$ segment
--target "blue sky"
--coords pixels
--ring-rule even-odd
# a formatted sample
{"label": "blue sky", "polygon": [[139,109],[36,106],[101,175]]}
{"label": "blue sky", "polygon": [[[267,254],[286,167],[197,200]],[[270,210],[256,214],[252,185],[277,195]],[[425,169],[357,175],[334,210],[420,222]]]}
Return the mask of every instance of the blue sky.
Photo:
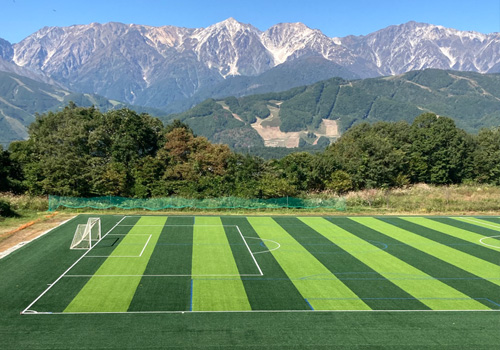
{"label": "blue sky", "polygon": [[484,33],[500,32],[500,0],[341,0],[249,0],[243,1],[233,0],[62,0],[0,0],[1,15],[0,28],[0,38],[16,43],[44,26],[64,26],[97,22],[104,23],[112,21],[127,23],[145,24],[154,26],[171,25],[194,28],[205,27],[230,17],[245,23],[250,23],[262,30],[281,22],[303,22],[309,27],[319,29],[328,36],[364,35],[391,25],[404,23],[412,20],[464,30],[476,31]]}

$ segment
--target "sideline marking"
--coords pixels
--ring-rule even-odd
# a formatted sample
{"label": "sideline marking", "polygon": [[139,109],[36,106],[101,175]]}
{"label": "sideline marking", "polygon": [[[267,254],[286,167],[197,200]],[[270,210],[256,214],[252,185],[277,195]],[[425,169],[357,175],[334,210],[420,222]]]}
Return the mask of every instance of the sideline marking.
{"label": "sideline marking", "polygon": [[[416,313],[427,312],[431,313],[438,312],[436,313],[451,312],[496,312],[500,313],[500,309],[491,309],[487,310],[483,309],[477,310],[433,310],[430,309],[426,310],[255,310],[215,311],[196,311],[194,310],[188,313],[316,313],[320,312],[325,313],[390,313]],[[31,312],[24,313],[27,315],[78,315],[101,314],[181,314],[188,311],[132,311],[110,312],[37,312],[33,310],[27,310]]]}

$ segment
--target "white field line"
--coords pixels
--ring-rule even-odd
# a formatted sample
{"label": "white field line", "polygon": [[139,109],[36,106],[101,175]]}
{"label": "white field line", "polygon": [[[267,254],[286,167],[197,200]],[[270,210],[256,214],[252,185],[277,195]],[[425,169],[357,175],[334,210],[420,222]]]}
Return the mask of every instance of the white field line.
{"label": "white field line", "polygon": [[[120,256],[116,255],[98,256],[96,255],[86,256],[86,258],[138,258],[142,257],[142,255],[148,244],[152,236],[151,234],[132,234],[132,236],[136,236],[134,235],[141,236],[149,236],[140,254],[139,255],[129,256]],[[127,235],[125,234],[114,234],[117,235]]]}
{"label": "white field line", "polygon": [[126,216],[125,216],[119,221],[103,236],[101,238],[98,242],[88,250],[78,259],[52,283],[51,284],[50,283],[48,288],[43,291],[38,297],[21,312],[21,314],[24,314],[41,298],[60,280],[64,277],[64,275],[68,272],[81,260],[94,248],[97,244],[101,240],[109,234],[120,222],[126,218]]}
{"label": "white field line", "polygon": [[465,217],[461,219],[473,222],[480,224],[481,225],[477,225],[479,226],[484,225],[494,227],[498,229],[500,229],[500,226],[479,221],[469,218]]}
{"label": "white field line", "polygon": [[256,260],[254,255],[250,249],[245,239],[240,230],[239,226],[236,225],[236,227],[240,235],[246,246],[248,250],[251,255],[251,256],[259,271],[261,276],[263,275],[263,273],[257,261]]}
{"label": "white field line", "polygon": [[[482,241],[485,239],[490,238],[496,238],[500,237],[500,235],[496,235],[498,236],[494,236],[484,237],[479,240],[480,243],[486,246],[492,247],[498,249],[500,249],[500,246],[499,246],[488,244]],[[499,242],[500,244],[500,241]]]}
{"label": "white field line", "polygon": [[184,274],[157,274],[153,275],[65,275],[66,278],[72,277],[76,278],[77,277],[86,277],[84,278],[91,277],[261,277],[261,274],[209,274],[201,275],[203,274],[198,275]]}
{"label": "white field line", "polygon": [[202,227],[206,227],[204,226],[211,227],[234,227],[238,225],[227,225],[207,224],[176,224],[168,225],[170,224],[162,225],[124,225],[126,224],[118,226],[123,227],[131,226],[138,227],[195,227],[193,226]]}
{"label": "white field line", "polygon": [[[476,223],[481,224],[476,226],[486,225],[484,226],[490,226],[495,228],[500,229],[500,226],[479,221],[469,218],[464,217],[463,220],[465,220]],[[479,242],[483,245],[494,248],[499,249],[500,249],[500,246],[493,245],[483,242],[484,239],[491,238],[495,238],[500,237],[499,235],[495,236],[486,236],[480,239]]]}
{"label": "white field line", "polygon": [[34,311],[25,313],[27,315],[37,314],[38,315],[81,315],[104,314],[183,314],[220,313],[226,313],[230,314],[239,313],[419,313],[424,312],[431,313],[438,312],[436,313],[451,312],[455,313],[458,312],[500,312],[500,310],[493,309],[487,310],[482,309],[480,310],[260,310],[226,311],[147,311],[134,311],[112,312],[41,312],[39,313]]}
{"label": "white field line", "polygon": [[140,254],[139,253],[139,257],[142,257],[142,255],[146,248],[149,243],[150,239],[151,239],[152,235],[149,235],[149,237],[144,246]]}
{"label": "white field line", "polygon": [[271,252],[280,248],[282,246],[279,243],[273,240],[268,239],[264,239],[256,237],[248,237],[246,238],[257,239],[264,241],[267,241],[275,243],[277,246],[276,248],[270,249],[264,251],[256,252],[253,254],[258,254]]}
{"label": "white field line", "polygon": [[135,233],[129,234],[131,233],[121,234],[116,233],[114,234],[109,234],[109,236],[137,236],[135,235],[140,236],[147,236],[150,234],[141,234],[137,233],[133,234]]}

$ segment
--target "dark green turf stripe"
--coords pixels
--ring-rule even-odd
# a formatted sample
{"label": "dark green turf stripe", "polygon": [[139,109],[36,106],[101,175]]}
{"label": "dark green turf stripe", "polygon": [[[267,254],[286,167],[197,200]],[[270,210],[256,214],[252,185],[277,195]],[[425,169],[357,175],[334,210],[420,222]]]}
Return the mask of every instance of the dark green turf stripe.
{"label": "dark green turf stripe", "polygon": [[[482,217],[454,217],[454,219],[461,220],[473,219],[476,221],[483,221],[487,223],[493,224],[495,228],[495,230],[500,230],[500,217],[496,216],[486,216]],[[487,226],[490,227],[492,226]]]}
{"label": "dark green turf stripe", "polygon": [[411,232],[419,232],[419,235],[427,238],[483,260],[496,264],[500,261],[500,252],[481,244],[479,241],[483,236],[428,218],[418,217],[407,217],[403,218],[393,218],[381,219],[391,224],[402,228]]}
{"label": "dark green turf stripe", "polygon": [[223,226],[219,217],[196,217],[193,232],[192,285],[192,297],[191,310],[196,311],[239,311],[252,310],[249,302]]}
{"label": "dark green turf stripe", "polygon": [[[150,275],[142,278],[129,308],[129,311],[189,311],[190,305],[191,281],[192,244],[193,240],[193,217],[177,217],[173,216],[168,218],[144,273],[146,275]],[[187,275],[185,276],[168,277],[157,275]]]}
{"label": "dark green turf stripe", "polygon": [[[423,272],[476,300],[491,308],[498,308],[486,298],[500,305],[498,286],[488,281],[478,277],[459,268],[400,241],[370,227],[356,222],[357,218],[335,218],[335,224],[341,227],[346,228],[351,232],[356,232],[356,235],[368,241],[377,241],[387,244],[387,252],[401,260],[413,266]],[[400,278],[417,278],[414,276],[408,275]]]}
{"label": "dark green turf stripe", "polygon": [[[271,253],[265,252],[267,248],[257,234],[246,218],[238,217],[221,217],[222,221],[224,225],[237,225],[245,237],[252,252],[256,253],[255,257],[264,274],[262,277],[242,277],[242,279],[252,310],[309,310],[310,308]],[[243,261],[238,258],[237,262],[239,270]],[[247,271],[247,265],[242,268]],[[246,259],[244,261],[250,261]]]}
{"label": "dark green turf stripe", "polygon": [[409,231],[384,221],[392,219],[360,218],[355,220],[371,227],[406,244],[410,245],[420,250],[436,257],[448,263],[456,266],[463,270],[489,281],[500,286],[500,266],[483,260],[471,255],[437,242],[422,235],[425,231],[425,228],[414,227],[415,232]]}
{"label": "dark green turf stripe", "polygon": [[[427,274],[411,265],[397,258],[386,251],[379,249],[371,254],[365,254],[363,250],[367,250],[374,245],[352,233],[357,231],[347,231],[327,220],[322,218],[299,218],[303,221],[317,231],[384,276],[432,309],[436,310],[475,309],[488,309],[483,304],[471,299],[466,295],[433,278]],[[359,246],[354,248],[352,242]]]}
{"label": "dark green turf stripe", "polygon": [[[500,230],[500,225],[493,222],[486,222],[487,226],[479,226],[478,222],[478,218],[474,218],[472,217],[465,221],[466,218],[460,218],[450,217],[448,218],[432,218],[432,220],[439,222],[465,230],[471,232],[475,233],[482,237],[496,236],[500,234],[495,228],[498,227]],[[479,222],[480,224],[486,220],[481,220]]]}
{"label": "dark green turf stripe", "polygon": [[66,308],[64,312],[126,312],[128,308],[150,258],[167,217],[151,217],[142,217],[124,238],[118,246],[106,260]]}
{"label": "dark green turf stripe", "polygon": [[[336,276],[340,280],[360,298],[373,309],[384,310],[421,310],[430,309],[424,304],[358,259],[298,219],[289,217],[274,218],[282,227]],[[354,241],[343,239],[345,244],[350,246],[357,252],[368,256],[374,254],[380,249],[384,249],[385,245],[372,242],[372,246],[359,245]]]}
{"label": "dark green turf stripe", "polygon": [[491,249],[500,250],[500,219],[498,218],[486,217],[488,218],[464,217],[457,217],[453,219],[458,221],[472,224],[478,227],[482,227],[492,231],[486,235],[488,238],[481,239],[481,243]]}
{"label": "dark green turf stripe", "polygon": [[[239,226],[231,225],[225,225],[224,228],[232,253],[240,274],[242,275],[260,275],[261,273],[249,249],[249,246],[246,239],[242,237],[243,233],[240,234]],[[256,242],[252,242],[252,239],[248,239],[250,244]],[[221,218],[221,219],[224,225],[224,220]],[[244,277],[248,276],[241,276]]]}
{"label": "dark green turf stripe", "polygon": [[[348,288],[340,281],[322,264],[273,219],[268,217],[249,217],[248,220],[260,237],[265,241],[267,245],[270,241],[274,241],[280,244],[280,248],[271,252],[289,278],[301,294],[309,303],[314,310],[370,310],[369,306],[365,303],[352,291]],[[321,275],[321,279],[316,278]]]}

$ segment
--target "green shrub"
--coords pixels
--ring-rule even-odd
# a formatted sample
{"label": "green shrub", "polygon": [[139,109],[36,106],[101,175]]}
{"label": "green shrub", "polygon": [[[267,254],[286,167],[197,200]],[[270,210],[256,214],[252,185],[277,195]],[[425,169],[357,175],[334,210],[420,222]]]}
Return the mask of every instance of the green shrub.
{"label": "green shrub", "polygon": [[19,215],[12,209],[12,208],[9,202],[0,199],[0,217],[15,217]]}

